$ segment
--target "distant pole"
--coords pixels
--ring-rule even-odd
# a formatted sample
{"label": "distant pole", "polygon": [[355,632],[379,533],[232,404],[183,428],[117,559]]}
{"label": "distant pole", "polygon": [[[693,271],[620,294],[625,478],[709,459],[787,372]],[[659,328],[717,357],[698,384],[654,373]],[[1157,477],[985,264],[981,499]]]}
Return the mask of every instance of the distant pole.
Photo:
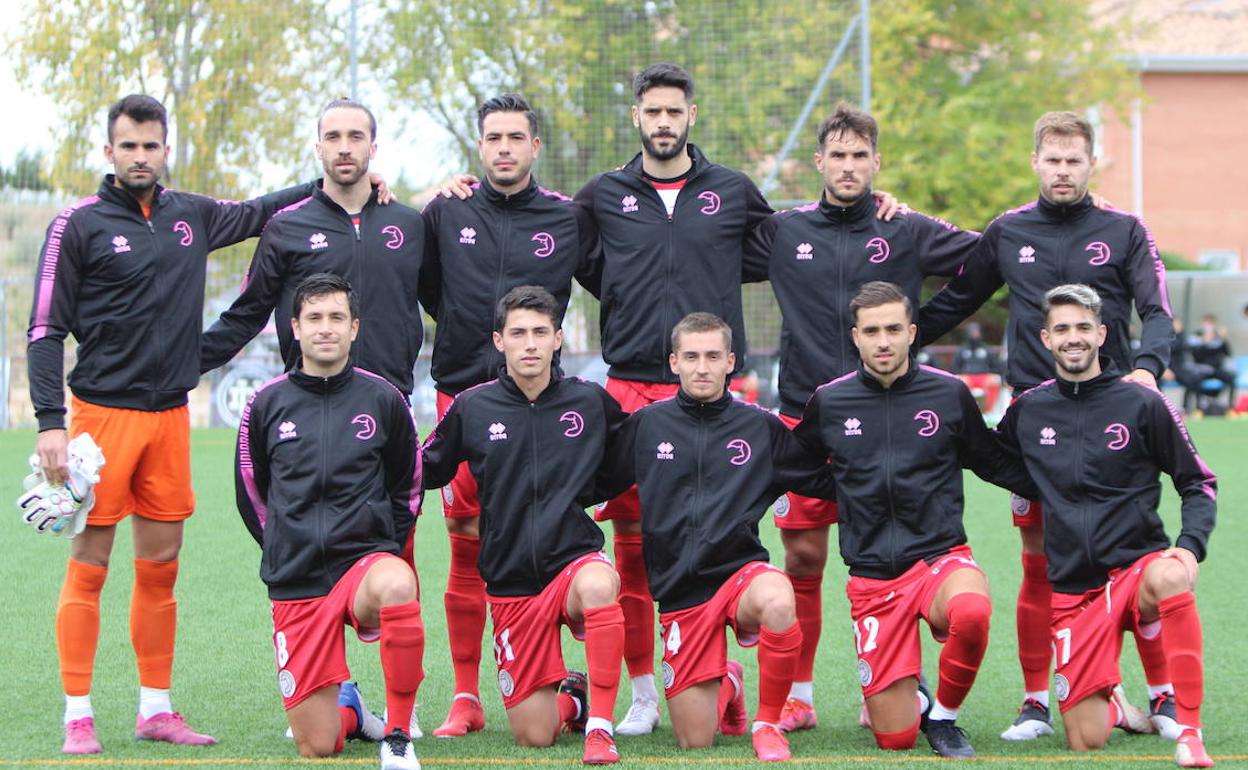
{"label": "distant pole", "polygon": [[872,93],[871,58],[869,18],[869,10],[870,0],[860,0],[860,23],[859,27],[860,39],[860,66],[861,88],[861,109],[865,112],[870,112],[871,97]]}
{"label": "distant pole", "polygon": [[350,54],[349,67],[351,98],[358,101],[358,50],[357,17],[358,0],[351,0],[350,5],[349,30],[349,48]]}

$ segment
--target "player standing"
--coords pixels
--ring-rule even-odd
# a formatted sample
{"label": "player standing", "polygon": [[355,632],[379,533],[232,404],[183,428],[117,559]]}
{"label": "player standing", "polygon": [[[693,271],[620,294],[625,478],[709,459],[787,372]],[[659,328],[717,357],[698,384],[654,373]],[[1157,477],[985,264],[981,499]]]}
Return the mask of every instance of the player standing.
{"label": "player standing", "polygon": [[[751,238],[750,251],[763,257],[783,318],[780,354],[780,418],[792,429],[817,386],[857,367],[858,351],[851,336],[850,301],[864,283],[876,280],[893,282],[917,307],[924,277],[935,275],[953,277],[970,253],[979,235],[910,210],[887,221],[879,218],[871,184],[879,170],[878,125],[871,115],[842,104],[819,125],[815,165],[822,177],[824,190],[818,202],[771,215]],[[780,724],[784,731],[814,728],[817,722],[813,696],[813,671],[822,622],[822,582],[828,554],[828,527],[837,521],[836,503],[789,494],[776,501],[775,518],[785,550],[785,567],[794,587],[803,642],[797,675]]]}
{"label": "player standing", "polygon": [[[595,261],[596,231],[589,214],[561,194],[541,188],[531,170],[541,151],[536,114],[521,97],[507,93],[485,101],[478,110],[478,149],[485,177],[468,199],[434,197],[424,211],[427,239],[420,291],[421,301],[438,322],[432,361],[432,375],[437,386],[437,416],[443,417],[457,393],[495,378],[504,356],[492,344],[494,308],[505,293],[517,285],[539,285],[556,299],[555,329],[560,327],[568,303],[573,277],[596,295]],[[478,676],[485,619],[485,584],[478,571],[480,508],[472,475],[466,463],[443,490],[443,511],[451,545],[451,559],[444,601],[455,680],[453,702],[444,723],[433,732],[436,737],[454,737],[484,728],[485,716],[479,699]]]}
{"label": "player standing", "polygon": [[[916,334],[909,297],[897,286],[883,281],[865,283],[849,305],[861,367],[817,389],[794,432],[807,448],[829,459],[836,475],[840,549],[851,576],[847,588],[853,622],[859,676],[878,747],[889,750],[912,749],[921,726],[934,752],[950,758],[970,758],[976,755],[964,731],[955,722],[960,707],[972,686],[987,646],[991,608],[985,576],[974,560],[962,525],[963,499],[962,468],[968,468],[987,481],[1033,495],[1036,490],[1018,458],[998,451],[969,388],[954,376],[934,368],[916,365],[908,355]],[[943,643],[936,696],[928,711],[916,696],[922,665],[917,623],[926,620],[936,640]]]}
{"label": "player standing", "polygon": [[780,420],[765,410],[733,399],[726,386],[735,365],[731,326],[712,314],[697,312],[684,317],[671,331],[669,367],[681,380],[676,396],[642,408],[629,417],[612,452],[611,481],[621,487],[635,480],[641,504],[642,539],[649,584],[658,603],[664,643],[664,681],[675,737],[682,747],[710,746],[717,730],[730,735],[743,735],[747,727],[741,665],[727,658],[724,626],[732,627],[741,646],[758,646],[759,690],[752,740],[758,760],[789,760],[790,747],[777,726],[799,657],[802,632],[796,617],[793,590],[785,573],[768,563],[769,555],[758,536],[758,523],[776,496],[790,489],[826,496],[835,493],[827,463],[806,452]]}
{"label": "player standing", "polygon": [[[415,573],[400,556],[421,504],[421,468],[415,428],[405,397],[384,378],[350,365],[350,352],[360,327],[355,293],[342,277],[318,272],[299,282],[292,299],[291,331],[301,350],[300,366],[259,388],[245,409],[239,428],[236,468],[236,500],[245,525],[262,548],[261,573],[271,599],[279,686],[300,756],[317,757],[339,753],[347,736],[381,739],[381,770],[420,770],[407,732],[422,673],[424,638]],[[362,641],[378,641],[386,686],[387,720],[382,730],[364,707],[349,679],[342,625],[351,625]]]}
{"label": "player standing", "polygon": [[[1149,231],[1138,217],[1117,210],[1096,207],[1087,189],[1095,164],[1092,127],[1087,120],[1071,112],[1049,112],[1036,121],[1032,166],[1040,183],[1038,200],[1003,214],[989,225],[962,273],[919,311],[920,345],[932,343],[978,309],[1001,285],[1009,286],[1009,319],[1005,341],[1009,354],[1006,379],[1016,395],[1052,377],[1050,357],[1036,332],[1044,326],[1042,303],[1045,292],[1056,285],[1078,281],[1093,287],[1104,300],[1104,320],[1109,330],[1104,352],[1122,367],[1131,369],[1126,378],[1153,387],[1167,367],[1174,330],[1165,282],[1165,269]],[[1036,505],[1017,498],[1012,505],[1022,541],[1023,578],[1017,607],[1019,658],[1024,676],[1024,702],[1013,725],[1001,735],[1008,740],[1028,740],[1053,733],[1049,711],[1049,665],[1051,654],[1047,620],[1052,590],[1046,575],[1041,514]],[[1172,687],[1159,642],[1136,637],[1150,693],[1150,710],[1157,727],[1169,722],[1173,714]],[[1128,333],[1133,302],[1143,322],[1140,347],[1133,351]],[[1134,707],[1125,709],[1131,732],[1152,729]]]}
{"label": "player standing", "polygon": [[[625,642],[625,620],[618,602],[619,578],[602,550],[604,535],[583,509],[597,500],[595,483],[610,437],[625,417],[613,399],[598,385],[562,375],[552,362],[562,343],[562,331],[556,326],[561,306],[552,294],[538,286],[517,286],[497,303],[493,342],[506,361],[497,379],[459,393],[423,448],[427,488],[448,484],[466,461],[478,487],[480,536],[479,569],[485,583],[493,621],[498,680],[514,738],[522,746],[552,746],[562,727],[585,733],[583,760],[587,765],[619,762],[611,728]],[[560,647],[560,625],[566,625],[586,644],[589,694],[583,674],[566,670]]]}
{"label": "player standing", "polygon": [[[57,611],[57,643],[62,684],[66,695],[64,753],[98,753],[90,691],[100,622],[100,600],[118,522],[132,514],[135,566],[130,625],[141,687],[135,737],[188,745],[215,744],[214,738],[195,732],[172,707],[169,694],[176,624],[175,584],[184,523],[196,507],[190,479],[188,392],[197,386],[207,252],[257,235],[274,211],[308,194],[304,185],[238,204],[165,189],[158,184],[168,160],[166,108],[147,95],[128,95],[110,107],[104,155],[115,171],[105,176],[96,194],[69,206],[51,222],[39,259],[28,339],[28,362],[31,397],[40,428],[36,448],[44,478],[53,483],[65,481],[68,436],[89,432],[107,458],[85,530],[73,540]],[[67,435],[63,372],[63,342],[70,332],[78,340],[77,362],[69,376],[73,414]]]}
{"label": "player standing", "polygon": [[[1110,333],[1101,318],[1101,298],[1087,285],[1061,285],[1043,295],[1041,340],[1055,362],[1057,377],[1023,394],[1008,410],[999,429],[1006,443],[1021,453],[1039,489],[1044,519],[1044,543],[1053,594],[1050,624],[1056,659],[1056,691],[1070,748],[1081,751],[1103,747],[1113,725],[1124,717],[1110,690],[1122,680],[1118,668],[1124,630],[1159,643],[1173,680],[1177,732],[1176,761],[1180,767],[1213,767],[1204,749],[1200,713],[1203,695],[1202,629],[1193,591],[1216,517],[1216,478],[1199,457],[1175,408],[1153,388],[1123,377],[1111,359],[1098,356]],[[1170,476],[1181,499],[1182,529],[1172,548],[1158,513],[1161,471]]]}

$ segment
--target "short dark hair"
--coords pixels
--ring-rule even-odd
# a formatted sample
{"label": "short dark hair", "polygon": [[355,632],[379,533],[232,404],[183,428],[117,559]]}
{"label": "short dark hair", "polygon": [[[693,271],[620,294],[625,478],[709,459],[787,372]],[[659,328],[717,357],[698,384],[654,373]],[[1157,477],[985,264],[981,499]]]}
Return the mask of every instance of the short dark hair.
{"label": "short dark hair", "polygon": [[844,102],[839,102],[832,113],[821,122],[817,130],[818,148],[822,150],[829,135],[841,136],[847,132],[855,134],[867,141],[873,150],[877,150],[879,129],[877,121],[868,113],[855,108]]}
{"label": "short dark hair", "polygon": [[1092,288],[1084,284],[1063,284],[1050,289],[1044,296],[1042,306],[1046,327],[1050,310],[1056,306],[1071,306],[1080,307],[1092,312],[1099,324],[1101,319],[1102,301],[1098,293]]}
{"label": "short dark hair", "polygon": [[895,284],[883,281],[871,281],[862,285],[857,294],[850,302],[849,308],[856,326],[858,315],[858,310],[866,308],[872,308],[892,303],[903,303],[908,321],[913,321],[913,304],[909,297]]}
{"label": "short dark hair", "polygon": [[299,283],[295,290],[293,299],[292,318],[298,318],[305,303],[310,299],[337,293],[346,293],[351,318],[358,318],[358,299],[349,282],[340,275],[329,273],[316,273],[308,276]]}
{"label": "short dark hair", "polygon": [[680,337],[685,334],[718,331],[722,333],[727,351],[732,351],[733,334],[731,327],[724,320],[712,313],[699,311],[688,314],[674,326],[671,335],[671,348],[673,352],[678,352]]}
{"label": "short dark hair", "polygon": [[375,140],[377,135],[377,122],[374,115],[368,107],[356,100],[345,96],[341,96],[334,99],[327,103],[320,112],[317,122],[317,134],[319,139],[321,131],[321,125],[324,115],[332,109],[339,108],[359,109],[368,115],[370,127],[370,138]]}
{"label": "short dark hair", "polygon": [[496,306],[494,322],[494,330],[500,333],[504,330],[509,312],[513,310],[522,309],[535,311],[550,317],[552,326],[558,329],[558,303],[552,294],[543,287],[534,285],[523,285],[512,288],[500,299]]}
{"label": "short dark hair", "polygon": [[111,106],[108,113],[107,132],[109,144],[113,143],[114,126],[119,117],[124,115],[136,123],[142,123],[152,121],[159,121],[162,127],[163,140],[167,140],[168,130],[168,124],[167,111],[161,102],[153,97],[143,94],[131,94],[122,98]]}
{"label": "short dark hair", "polygon": [[509,93],[493,97],[482,103],[478,110],[477,117],[478,133],[484,135],[483,127],[485,118],[489,115],[496,112],[518,112],[523,113],[529,124],[531,138],[538,137],[538,120],[536,114],[527,102],[519,94]]}
{"label": "short dark hair", "polygon": [[633,81],[633,91],[638,102],[648,90],[657,87],[671,87],[680,88],[684,93],[686,100],[692,101],[694,90],[694,85],[692,77],[688,71],[677,65],[670,63],[657,63],[648,66],[636,75]]}

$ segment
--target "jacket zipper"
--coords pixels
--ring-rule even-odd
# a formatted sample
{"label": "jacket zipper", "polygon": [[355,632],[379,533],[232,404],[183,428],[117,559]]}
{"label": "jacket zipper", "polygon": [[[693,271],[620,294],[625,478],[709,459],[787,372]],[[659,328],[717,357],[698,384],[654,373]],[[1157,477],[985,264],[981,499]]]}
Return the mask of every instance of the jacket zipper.
{"label": "jacket zipper", "polygon": [[[1077,488],[1080,500],[1085,499],[1083,467],[1083,438],[1084,400],[1079,398],[1076,402],[1076,472]],[[1087,568],[1091,569],[1094,564],[1088,513],[1088,505],[1080,505],[1079,513],[1081,522]],[[1079,383],[1075,382],[1075,393],[1078,394]]]}
{"label": "jacket zipper", "polygon": [[[156,304],[157,312],[156,322],[153,326],[157,352],[157,358],[155,362],[155,370],[152,374],[152,389],[149,394],[149,405],[154,407],[156,398],[163,389],[161,374],[166,369],[165,362],[165,343],[164,336],[165,324],[160,316],[160,311],[165,305],[165,293],[162,279],[161,250],[154,226],[148,215],[143,215],[144,222],[148,230],[153,250],[153,273],[157,300]],[[152,203],[153,211],[157,205],[155,198]]]}
{"label": "jacket zipper", "polygon": [[329,400],[328,383],[322,383],[321,422],[321,457],[318,472],[318,493],[317,498],[320,502],[320,513],[316,516],[317,526],[317,540],[321,556],[323,570],[328,571],[328,560],[325,544],[325,525],[324,518],[330,513],[325,500],[325,474],[328,463],[328,450],[330,442],[329,423]]}
{"label": "jacket zipper", "polygon": [[896,559],[896,536],[897,520],[893,490],[893,458],[891,436],[891,390],[885,389],[885,400],[886,472],[885,482],[888,501],[890,522],[889,531],[889,554],[890,572],[895,578],[898,574]]}
{"label": "jacket zipper", "polygon": [[703,457],[705,445],[705,420],[699,416],[696,438],[696,474],[694,503],[692,513],[692,524],[686,540],[685,552],[683,560],[687,574],[692,573],[691,564],[692,551],[701,532],[701,508],[703,469]]}
{"label": "jacket zipper", "polygon": [[535,583],[540,580],[541,573],[536,548],[537,539],[536,526],[536,519],[538,518],[540,497],[538,476],[539,462],[537,420],[537,406],[536,402],[529,402],[529,430],[531,437],[531,470],[530,474],[532,490],[532,509],[528,517],[529,541],[529,547],[533,571],[532,575]]}

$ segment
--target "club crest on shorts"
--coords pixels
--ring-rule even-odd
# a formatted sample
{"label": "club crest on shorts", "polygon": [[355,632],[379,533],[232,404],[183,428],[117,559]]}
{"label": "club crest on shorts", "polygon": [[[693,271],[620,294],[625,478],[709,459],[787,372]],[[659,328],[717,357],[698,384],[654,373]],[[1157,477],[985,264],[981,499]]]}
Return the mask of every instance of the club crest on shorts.
{"label": "club crest on shorts", "polygon": [[873,680],[873,671],[869,663],[863,659],[859,657],[857,668],[861,686],[865,688],[869,686]]}
{"label": "club crest on shorts", "polygon": [[296,691],[297,683],[295,677],[288,669],[282,669],[279,673],[278,679],[280,692],[284,698],[292,698]]}
{"label": "club crest on shorts", "polygon": [[662,662],[663,680],[664,689],[668,690],[672,688],[674,684],[675,676],[674,668],[666,661]]}
{"label": "club crest on shorts", "polygon": [[444,507],[448,508],[454,504],[454,494],[451,485],[447,484],[441,490]]}
{"label": "club crest on shorts", "polygon": [[514,691],[514,680],[508,671],[504,670],[500,670],[498,674],[498,679],[500,691],[504,697],[511,697]]}
{"label": "club crest on shorts", "polygon": [[1016,494],[1011,494],[1010,499],[1012,512],[1017,516],[1023,516],[1028,515],[1030,508],[1030,501],[1023,497]]}
{"label": "club crest on shorts", "polygon": [[1065,701],[1068,697],[1070,693],[1070,684],[1065,675],[1057,674],[1054,679],[1056,694],[1059,701]]}
{"label": "club crest on shorts", "polygon": [[787,493],[778,497],[774,504],[774,513],[776,517],[783,518],[789,514],[791,507],[790,499]]}

